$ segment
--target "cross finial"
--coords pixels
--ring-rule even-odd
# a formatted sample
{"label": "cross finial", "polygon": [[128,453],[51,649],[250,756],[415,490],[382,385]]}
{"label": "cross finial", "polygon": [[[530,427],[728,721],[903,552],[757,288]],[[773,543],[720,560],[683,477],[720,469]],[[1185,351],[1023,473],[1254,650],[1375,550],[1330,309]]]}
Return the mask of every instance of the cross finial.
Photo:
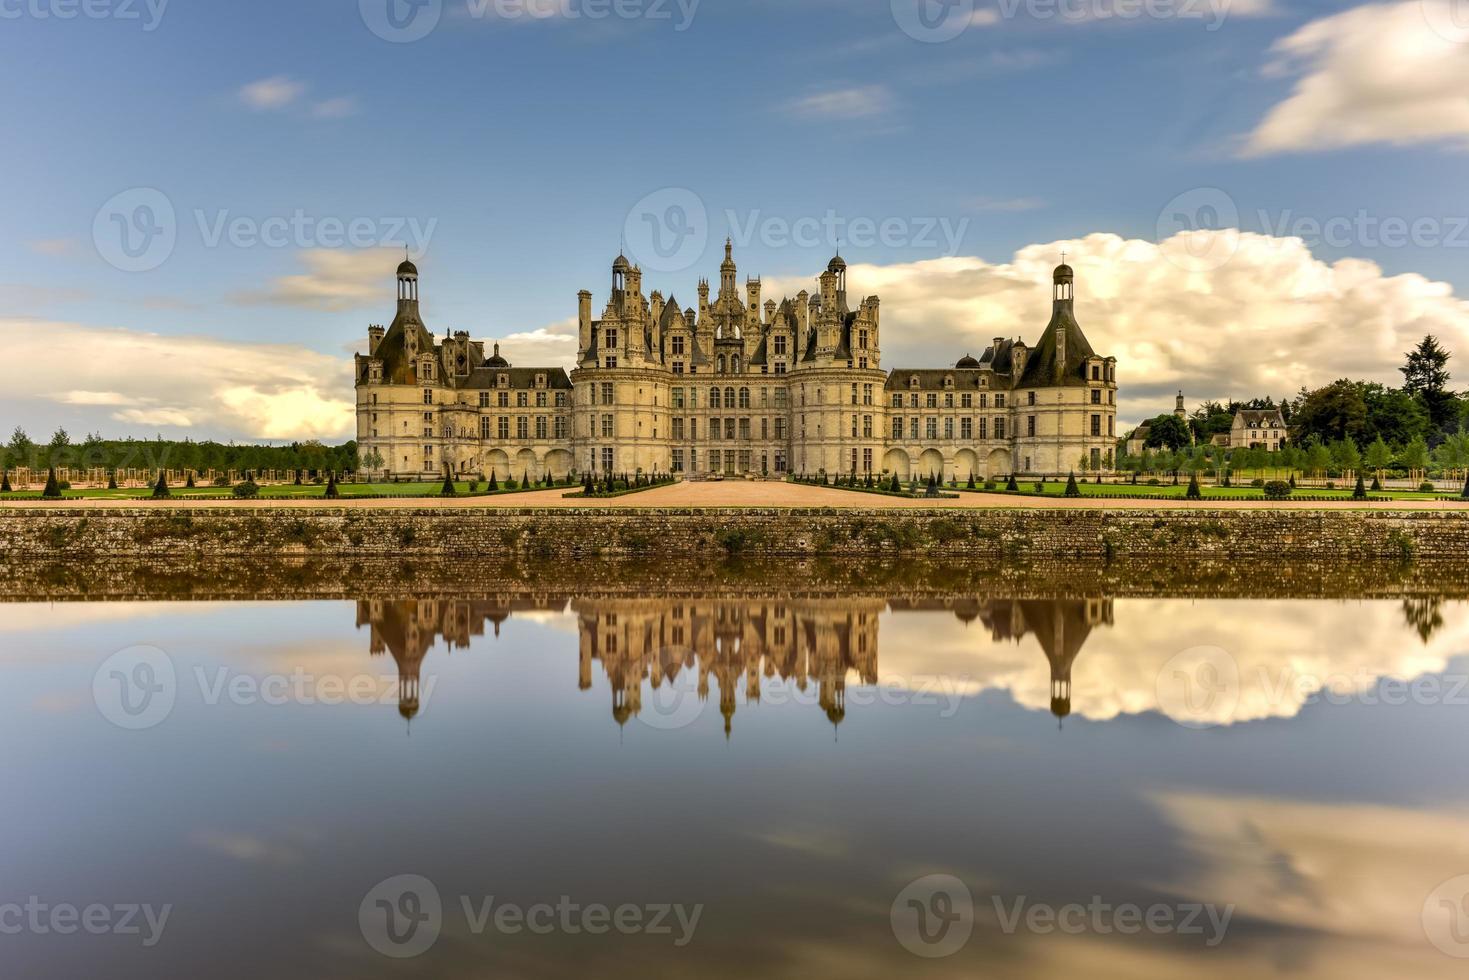
{"label": "cross finial", "polygon": [[1061,262],[1064,266],[1066,254],[1065,250],[1061,250]]}

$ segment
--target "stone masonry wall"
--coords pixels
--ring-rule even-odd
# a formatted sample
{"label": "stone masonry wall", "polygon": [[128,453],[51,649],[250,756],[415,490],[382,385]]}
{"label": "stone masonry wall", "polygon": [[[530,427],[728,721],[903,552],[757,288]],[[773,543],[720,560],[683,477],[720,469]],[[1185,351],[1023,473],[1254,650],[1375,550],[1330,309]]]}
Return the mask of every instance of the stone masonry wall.
{"label": "stone masonry wall", "polygon": [[956,554],[1022,561],[1207,558],[1212,559],[1462,559],[1469,556],[1469,512],[1334,510],[944,510],[723,509],[599,510],[452,508],[423,509],[315,508],[84,509],[60,507],[0,510],[0,555],[8,560],[115,557],[146,558],[317,556],[374,558],[423,556],[544,560],[588,556],[704,556]]}

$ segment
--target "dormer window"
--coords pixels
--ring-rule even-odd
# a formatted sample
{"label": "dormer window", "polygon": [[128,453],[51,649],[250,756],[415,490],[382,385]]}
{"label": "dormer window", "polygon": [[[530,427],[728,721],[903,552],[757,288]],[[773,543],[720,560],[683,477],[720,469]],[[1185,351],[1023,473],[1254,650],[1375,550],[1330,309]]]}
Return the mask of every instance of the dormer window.
{"label": "dormer window", "polygon": [[943,386],[949,389],[953,388],[954,384],[954,380],[952,376],[946,376],[943,381]]}
{"label": "dormer window", "polygon": [[496,381],[496,386],[502,388],[509,387],[510,382],[508,374],[498,374]]}
{"label": "dormer window", "polygon": [[537,374],[535,380],[535,386],[538,388],[545,388],[547,382],[546,375],[542,374]]}
{"label": "dormer window", "polygon": [[918,388],[920,383],[920,378],[916,375],[912,375],[914,376],[910,376],[909,383],[910,388]]}

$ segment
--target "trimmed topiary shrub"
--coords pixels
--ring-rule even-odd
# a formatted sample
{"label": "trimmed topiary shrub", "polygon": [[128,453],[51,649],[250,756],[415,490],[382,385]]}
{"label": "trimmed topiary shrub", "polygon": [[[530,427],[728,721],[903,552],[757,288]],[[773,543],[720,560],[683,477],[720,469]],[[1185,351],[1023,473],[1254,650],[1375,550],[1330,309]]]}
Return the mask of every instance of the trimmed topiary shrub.
{"label": "trimmed topiary shrub", "polygon": [[196,489],[195,475],[194,471],[190,470],[186,472],[186,489]]}
{"label": "trimmed topiary shrub", "polygon": [[1363,477],[1359,472],[1352,494],[1352,498],[1356,500],[1363,500],[1367,499],[1367,489]]}
{"label": "trimmed topiary shrub", "polygon": [[169,499],[172,495],[166,480],[164,471],[160,471],[152,492],[152,500]]}
{"label": "trimmed topiary shrub", "polygon": [[109,471],[108,490],[117,490],[118,486],[115,469]]}
{"label": "trimmed topiary shrub", "polygon": [[497,479],[496,472],[492,469],[487,485],[487,490],[492,493],[499,492],[500,488]]}
{"label": "trimmed topiary shrub", "polygon": [[1374,476],[1370,489],[1374,492],[1380,492],[1383,488],[1379,477]]}
{"label": "trimmed topiary shrub", "polygon": [[1064,491],[1064,496],[1070,498],[1082,496],[1073,471],[1068,475],[1068,479]]}
{"label": "trimmed topiary shrub", "polygon": [[1201,499],[1202,495],[1201,490],[1196,473],[1192,473],[1185,495],[1187,499]]}
{"label": "trimmed topiary shrub", "polygon": [[1256,478],[1251,481],[1251,486],[1255,488],[1263,488],[1266,481],[1262,478]]}
{"label": "trimmed topiary shrub", "polygon": [[48,472],[48,478],[42,493],[43,499],[58,499],[63,495],[53,466]]}
{"label": "trimmed topiary shrub", "polygon": [[258,497],[260,488],[253,480],[247,479],[234,486],[232,493],[236,498],[245,499],[254,499]]}
{"label": "trimmed topiary shrub", "polygon": [[[9,493],[13,492],[12,486],[9,479],[8,470],[3,472],[3,478],[0,478],[0,493]],[[1469,495],[1469,483],[1466,483],[1466,495]]]}
{"label": "trimmed topiary shrub", "polygon": [[1010,492],[1018,492],[1019,490],[1018,484],[1013,473],[1009,475],[1006,485],[1006,490]]}
{"label": "trimmed topiary shrub", "polygon": [[1267,499],[1284,499],[1291,495],[1293,488],[1287,481],[1267,481],[1264,486],[1264,494]]}
{"label": "trimmed topiary shrub", "polygon": [[440,492],[440,497],[454,497],[458,495],[453,481],[452,474],[446,473],[444,482]]}
{"label": "trimmed topiary shrub", "polygon": [[1424,493],[1436,493],[1436,486],[1430,481],[1423,481],[1419,487],[1419,492]]}
{"label": "trimmed topiary shrub", "polygon": [[325,499],[340,499],[340,493],[335,475],[335,471],[331,471],[325,491]]}

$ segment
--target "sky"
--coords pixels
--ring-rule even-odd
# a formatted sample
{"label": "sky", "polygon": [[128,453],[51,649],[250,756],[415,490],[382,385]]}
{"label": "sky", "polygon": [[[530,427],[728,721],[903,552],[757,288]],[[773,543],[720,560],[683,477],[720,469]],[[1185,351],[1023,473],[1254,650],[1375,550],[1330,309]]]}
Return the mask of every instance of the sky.
{"label": "sky", "polygon": [[13,365],[0,389],[0,428],[31,432],[267,440],[351,437],[351,356],[393,312],[393,270],[406,250],[419,263],[426,323],[498,342],[516,365],[572,365],[577,290],[605,303],[612,260],[622,248],[644,268],[644,287],[693,306],[698,278],[714,278],[728,236],[743,275],[763,277],[765,297],[796,294],[842,249],[852,292],[882,297],[884,367],[946,365],[1004,335],[1034,342],[1049,316],[1049,273],[1063,253],[1077,271],[1077,315],[1096,350],[1118,356],[1123,424],[1167,410],[1180,387],[1189,401],[1286,395],[1348,375],[1396,383],[1403,352],[1430,331],[1456,351],[1469,351],[1469,199],[1463,180],[1469,137],[1469,11],[1462,0],[1356,5],[1284,0],[461,0],[0,0],[5,179],[0,184],[0,334]]}

